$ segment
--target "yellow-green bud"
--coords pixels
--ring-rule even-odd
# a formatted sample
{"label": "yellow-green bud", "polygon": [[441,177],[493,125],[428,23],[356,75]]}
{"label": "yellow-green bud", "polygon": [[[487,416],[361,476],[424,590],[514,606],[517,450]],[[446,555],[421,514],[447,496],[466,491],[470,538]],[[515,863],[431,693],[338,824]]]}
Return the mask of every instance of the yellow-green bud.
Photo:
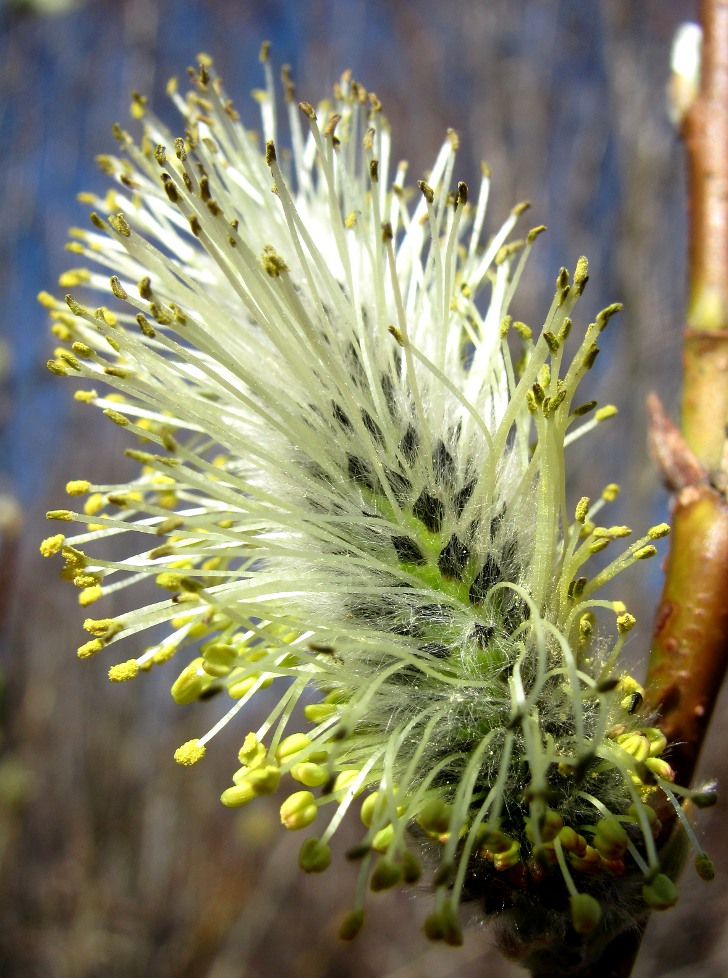
{"label": "yellow-green bud", "polygon": [[224,791],[221,796],[221,801],[225,806],[233,808],[237,807],[241,807],[247,804],[257,797],[255,792],[250,784],[246,783],[232,786]]}
{"label": "yellow-green bud", "polygon": [[616,818],[601,818],[597,823],[593,842],[594,846],[606,860],[620,859],[629,846],[629,838],[623,826]]}
{"label": "yellow-green bud", "polygon": [[275,752],[276,759],[279,763],[283,763],[310,746],[311,742],[310,738],[302,733],[297,733],[284,738],[279,744]]}
{"label": "yellow-green bud", "polygon": [[431,833],[440,835],[448,831],[452,812],[451,806],[441,799],[435,798],[426,803],[419,815],[417,821],[424,830]]}
{"label": "yellow-green bud", "polygon": [[294,793],[283,802],[280,809],[281,823],[290,830],[299,830],[308,826],[316,819],[317,811],[314,796],[310,791],[300,791]]}
{"label": "yellow-green bud", "polygon": [[354,910],[346,914],[339,928],[338,932],[340,939],[347,941],[351,941],[358,935],[362,928],[364,920],[364,914],[363,910]]}
{"label": "yellow-green bud", "polygon": [[301,762],[292,767],[290,773],[293,779],[303,784],[308,787],[318,787],[324,784],[329,776],[326,769],[319,765],[311,762]]}
{"label": "yellow-green bud", "polygon": [[645,884],[642,889],[643,898],[647,904],[651,909],[660,911],[668,909],[676,904],[678,897],[677,890],[672,880],[664,874],[661,873],[656,875],[653,879]]}
{"label": "yellow-green bud", "polygon": [[311,873],[319,873],[325,871],[331,863],[331,850],[329,846],[316,838],[308,838],[303,844],[300,850],[298,860],[299,866],[304,872]]}
{"label": "yellow-green bud", "polygon": [[280,781],[281,772],[278,766],[268,765],[263,767],[257,767],[247,772],[244,779],[246,783],[250,784],[256,795],[262,795],[271,794],[275,792]]}
{"label": "yellow-green bud", "polygon": [[203,658],[196,658],[181,672],[171,689],[171,694],[176,703],[182,705],[195,701],[209,684],[213,681],[202,669]]}
{"label": "yellow-green bud", "polygon": [[402,877],[402,868],[387,858],[380,858],[375,867],[370,878],[370,887],[372,891],[377,892],[391,888],[399,883]]}
{"label": "yellow-green bud", "polygon": [[589,894],[583,893],[578,893],[570,897],[570,903],[572,922],[574,929],[577,933],[585,935],[593,932],[600,922],[602,914],[601,906],[597,900]]}
{"label": "yellow-green bud", "polygon": [[695,860],[695,867],[698,874],[704,881],[710,881],[714,879],[716,870],[713,861],[707,853],[703,852],[698,854]]}

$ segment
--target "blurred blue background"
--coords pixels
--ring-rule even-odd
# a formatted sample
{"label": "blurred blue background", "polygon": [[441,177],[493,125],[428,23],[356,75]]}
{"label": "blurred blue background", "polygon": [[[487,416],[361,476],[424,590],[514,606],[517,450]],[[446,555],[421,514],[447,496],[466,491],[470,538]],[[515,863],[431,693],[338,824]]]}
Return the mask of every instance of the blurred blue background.
{"label": "blurred blue background", "polygon": [[[233,817],[216,800],[228,782],[234,738],[191,777],[170,763],[173,747],[201,730],[199,718],[161,706],[152,688],[109,688],[103,669],[74,660],[83,614],[36,551],[46,509],[64,505],[63,485],[95,465],[114,470],[124,442],[71,400],[71,388],[44,368],[54,344],[35,296],[76,261],[63,250],[69,226],[87,221],[76,194],[107,187],[93,157],[113,149],[111,122],[128,123],[129,92],[141,90],[172,128],[177,124],[164,85],[208,51],[246,123],[257,123],[249,91],[263,82],[257,54],[262,40],[270,39],[274,64],[291,63],[301,97],[316,103],[346,67],[379,95],[394,129],[394,158],[408,157],[412,182],[428,169],[449,125],[462,136],[457,176],[476,185],[481,158],[494,168],[491,230],[519,199],[533,202],[527,225],[546,224],[519,295],[517,315],[536,326],[550,301],[555,273],[587,253],[593,269],[583,316],[619,298],[626,309],[607,333],[593,396],[620,404],[620,416],[600,441],[598,457],[579,447],[574,454],[574,495],[597,493],[610,480],[625,485],[616,519],[639,527],[666,517],[666,501],[646,450],[645,394],[657,388],[673,413],[678,405],[681,315],[684,299],[685,207],[681,146],[667,118],[665,97],[670,45],[677,24],[696,13],[688,0],[470,0],[390,2],[383,0],[75,0],[3,0],[0,4],[0,498],[3,691],[0,706],[0,867],[7,899],[0,909],[0,974],[5,978],[232,978],[285,974],[401,978],[519,974],[494,956],[488,931],[474,928],[459,952],[428,947],[418,929],[429,900],[373,899],[372,921],[353,950],[337,944],[332,918],[348,904],[352,875],[332,870],[319,880],[300,879],[294,863],[299,839],[279,839],[276,809]],[[672,975],[723,976],[728,969],[728,940],[724,931],[726,883],[717,880],[709,890],[687,883],[680,910],[653,924],[636,975]],[[638,661],[646,652],[660,570],[656,561],[647,576],[629,581],[631,607],[641,622],[632,648]],[[708,815],[701,821],[722,867],[718,818]],[[706,772],[716,774],[725,763],[716,749],[703,761]],[[694,936],[683,950],[670,938],[677,927]]]}

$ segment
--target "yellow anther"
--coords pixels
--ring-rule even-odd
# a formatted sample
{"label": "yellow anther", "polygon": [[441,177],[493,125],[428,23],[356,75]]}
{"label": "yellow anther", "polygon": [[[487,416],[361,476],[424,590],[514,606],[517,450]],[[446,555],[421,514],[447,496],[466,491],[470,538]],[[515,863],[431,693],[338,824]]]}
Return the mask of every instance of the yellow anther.
{"label": "yellow anther", "polygon": [[166,644],[159,647],[155,652],[153,656],[153,660],[154,664],[161,665],[171,660],[177,651],[177,647],[172,644]]}
{"label": "yellow anther", "polygon": [[255,766],[261,762],[265,756],[265,747],[260,742],[255,734],[251,732],[247,734],[243,744],[238,754],[238,758],[241,764],[251,767]]}
{"label": "yellow anther", "polygon": [[676,775],[674,770],[669,763],[662,758],[658,757],[649,757],[645,762],[646,767],[658,777],[669,782],[674,782]]}
{"label": "yellow anther", "polygon": [[336,712],[336,707],[331,704],[320,703],[322,704],[309,704],[304,707],[304,715],[308,721],[317,724],[333,716]]}
{"label": "yellow anther", "polygon": [[628,753],[640,762],[645,761],[650,754],[650,742],[648,738],[639,731],[634,731],[623,734],[617,738],[617,743]]}
{"label": "yellow anther", "polygon": [[61,288],[71,288],[86,284],[90,281],[91,276],[88,270],[79,268],[80,269],[71,269],[62,274],[59,278],[58,283]]}
{"label": "yellow anther", "polygon": [[633,555],[634,559],[640,560],[652,558],[657,552],[656,548],[652,545],[647,545],[637,550]]}
{"label": "yellow anther", "polygon": [[319,787],[325,783],[328,777],[327,770],[318,764],[307,762],[301,762],[293,766],[290,772],[293,779],[303,784],[307,787]]}
{"label": "yellow anther", "polygon": [[615,539],[629,536],[632,532],[631,528],[624,526],[613,526],[609,527],[595,527],[593,531],[594,538],[609,539]]}
{"label": "yellow anther", "polygon": [[55,297],[46,291],[40,291],[37,295],[37,301],[46,308],[50,309],[54,309],[57,307],[58,303]]}
{"label": "yellow anther", "polygon": [[62,534],[57,534],[43,540],[40,545],[40,554],[45,557],[50,557],[58,553],[61,549],[64,543],[66,537]]}
{"label": "yellow anther", "polygon": [[602,538],[594,541],[589,544],[588,549],[591,554],[595,554],[606,548],[610,544],[610,539],[606,538]]}
{"label": "yellow anther", "polygon": [[236,682],[230,683],[227,688],[229,696],[233,699],[240,699],[247,695],[255,686],[259,689],[264,689],[271,685],[274,677],[267,677],[261,681],[259,672],[241,680]]}
{"label": "yellow anther", "polygon": [[640,732],[648,739],[650,747],[649,751],[650,757],[657,757],[667,748],[668,742],[666,736],[659,728],[653,727],[643,727]]}
{"label": "yellow anther", "polygon": [[618,413],[618,409],[615,405],[606,405],[596,410],[594,417],[599,422],[606,420],[617,415]]}
{"label": "yellow anther", "polygon": [[79,647],[77,653],[80,658],[87,658],[97,653],[104,647],[104,643],[99,639],[94,639]]}
{"label": "yellow anther", "polygon": [[620,486],[615,483],[609,483],[604,489],[602,493],[602,498],[608,502],[612,502],[616,500],[621,490]]}
{"label": "yellow anther", "polygon": [[112,682],[122,682],[130,680],[136,677],[139,671],[139,665],[136,659],[131,659],[117,665],[111,667],[108,674],[109,678]]}
{"label": "yellow anther", "polygon": [[104,414],[117,425],[124,427],[128,426],[130,422],[129,419],[122,414],[112,409],[109,408],[104,410]]}
{"label": "yellow anther", "polygon": [[183,744],[175,751],[174,760],[179,764],[183,766],[191,766],[197,763],[205,756],[206,750],[205,746],[201,744],[200,739],[193,739]]}
{"label": "yellow anther", "polygon": [[334,786],[334,793],[342,793],[346,792],[359,775],[359,770],[351,769],[340,772],[335,781]]}
{"label": "yellow anther", "polygon": [[[102,619],[95,619],[87,618],[84,622],[84,628],[93,635],[100,637],[106,636],[110,629],[117,624],[116,620],[112,618]],[[116,629],[118,631],[122,626]]]}
{"label": "yellow anther", "polygon": [[372,841],[372,849],[378,852],[383,853],[387,851],[394,837],[394,825],[388,824],[378,831],[375,835]]}
{"label": "yellow anther", "polygon": [[585,522],[590,502],[589,497],[583,496],[578,502],[575,509],[575,518],[578,523],[583,524]]}
{"label": "yellow anther", "polygon": [[79,595],[78,599],[79,603],[83,608],[93,603],[102,597],[103,592],[101,586],[97,584],[97,585],[84,589]]}
{"label": "yellow anther", "polygon": [[235,785],[225,790],[221,796],[221,801],[225,806],[233,808],[246,805],[257,797],[251,785],[246,783]]}
{"label": "yellow anther", "polygon": [[649,537],[654,540],[667,536],[670,532],[670,526],[666,523],[662,523],[650,528],[648,532]]}
{"label": "yellow anther", "polygon": [[86,344],[76,340],[72,345],[73,352],[79,357],[83,359],[90,359],[94,353],[93,349]]}
{"label": "yellow anther", "polygon": [[310,791],[298,791],[288,797],[281,806],[280,815],[282,824],[290,830],[300,830],[313,823],[317,815],[317,809],[314,796]]}
{"label": "yellow anther", "polygon": [[280,769],[276,766],[272,765],[266,765],[254,769],[247,772],[244,778],[244,782],[250,784],[256,795],[264,795],[274,793],[277,789],[280,781],[281,773]]}
{"label": "yellow anther", "polygon": [[181,673],[171,688],[171,695],[177,704],[182,705],[195,701],[212,681],[211,677],[207,676],[201,668],[203,661],[201,657],[193,660]]}
{"label": "yellow anther", "polygon": [[76,574],[73,579],[74,585],[81,589],[93,587],[99,585],[99,579],[97,575],[91,574]]}
{"label": "yellow anther", "polygon": [[232,646],[220,643],[216,643],[205,648],[203,652],[204,659],[203,664],[203,669],[210,675],[216,677],[223,677],[229,674],[237,657],[237,650]]}
{"label": "yellow anther", "polygon": [[628,613],[624,613],[617,617],[617,624],[618,630],[621,634],[625,634],[631,630],[636,623],[635,617]]}
{"label": "yellow anther", "polygon": [[76,390],[74,393],[74,399],[84,403],[91,403],[98,397],[98,393],[94,390]]}
{"label": "yellow anther", "polygon": [[46,517],[47,519],[63,521],[73,521],[75,517],[72,511],[65,510],[54,510],[46,512]]}
{"label": "yellow anther", "polygon": [[310,738],[304,734],[300,733],[295,733],[283,739],[278,746],[275,752],[276,760],[280,763],[286,762],[306,748],[310,746],[311,742]]}
{"label": "yellow anther", "polygon": [[66,485],[66,492],[70,495],[84,495],[89,491],[90,483],[86,480],[71,480]]}
{"label": "yellow anther", "polygon": [[84,504],[83,510],[85,515],[93,516],[105,507],[105,500],[103,494],[99,493],[92,493],[87,499]]}
{"label": "yellow anther", "polygon": [[180,573],[167,572],[163,572],[155,577],[155,583],[159,586],[167,590],[174,591],[180,590],[181,585],[181,581],[184,575]]}

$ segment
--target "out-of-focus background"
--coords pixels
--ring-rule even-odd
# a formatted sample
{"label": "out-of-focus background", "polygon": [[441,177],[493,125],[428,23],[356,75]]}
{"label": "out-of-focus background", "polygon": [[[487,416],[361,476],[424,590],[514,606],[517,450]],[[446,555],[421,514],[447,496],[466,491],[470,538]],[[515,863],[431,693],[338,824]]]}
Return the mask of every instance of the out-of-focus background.
{"label": "out-of-focus background", "polygon": [[[531,260],[515,312],[536,326],[550,301],[555,273],[586,253],[593,277],[579,311],[585,319],[616,298],[626,309],[607,331],[592,396],[620,404],[620,415],[597,441],[575,451],[572,496],[596,495],[609,480],[624,486],[614,519],[640,528],[665,518],[667,503],[646,448],[645,394],[656,388],[673,413],[678,405],[681,313],[684,298],[685,208],[681,146],[667,119],[665,92],[671,42],[678,23],[696,14],[691,0],[408,0],[24,0],[0,1],[0,534],[0,629],[0,975],[4,978],[316,978],[470,978],[519,974],[494,952],[492,932],[474,923],[459,951],[427,945],[419,927],[429,907],[428,893],[372,895],[367,926],[353,947],[336,939],[337,918],[349,904],[354,873],[340,850],[325,876],[304,879],[295,865],[300,838],[281,829],[274,804],[231,812],[220,805],[244,730],[226,731],[192,772],[172,762],[174,747],[208,728],[217,706],[174,708],[163,687],[175,677],[160,670],[131,684],[111,687],[102,664],[77,662],[74,649],[85,639],[74,589],[58,580],[56,565],[37,556],[45,510],[65,505],[64,484],[70,478],[112,479],[125,445],[122,433],[71,399],[72,387],[44,369],[53,345],[35,293],[53,288],[74,257],[63,252],[67,226],[87,220],[76,193],[106,188],[93,156],[113,149],[110,124],[128,120],[129,92],[140,89],[174,128],[176,117],[163,92],[169,75],[182,75],[200,50],[210,52],[246,122],[256,122],[249,91],[263,81],[257,55],[262,39],[271,39],[274,62],[292,64],[300,97],[316,103],[346,67],[379,95],[395,131],[395,155],[408,157],[413,181],[429,167],[449,125],[462,135],[457,178],[476,183],[482,158],[495,170],[491,229],[524,197],[534,202],[526,225],[549,224]],[[652,922],[636,974],[638,978],[723,977],[728,970],[726,803],[700,817],[699,834],[718,864],[718,879],[705,885],[687,870],[678,909]],[[636,662],[644,661],[661,574],[657,560],[619,583],[640,623],[630,646]],[[728,783],[725,721],[717,720],[700,771]]]}

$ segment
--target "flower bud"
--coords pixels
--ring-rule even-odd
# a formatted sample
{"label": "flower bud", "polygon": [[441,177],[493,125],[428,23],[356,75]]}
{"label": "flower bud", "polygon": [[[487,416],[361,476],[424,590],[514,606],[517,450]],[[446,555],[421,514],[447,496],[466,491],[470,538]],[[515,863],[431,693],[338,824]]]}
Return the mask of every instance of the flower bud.
{"label": "flower bud", "polygon": [[298,830],[306,827],[314,821],[317,815],[317,808],[313,794],[309,791],[300,791],[294,793],[287,798],[281,806],[280,813],[281,821],[289,830]]}
{"label": "flower bud", "polygon": [[659,873],[653,878],[644,884],[642,888],[643,897],[648,906],[653,910],[662,911],[671,908],[677,902],[678,896],[677,890],[672,880],[664,874]]}
{"label": "flower bud", "polygon": [[579,934],[586,935],[592,933],[598,925],[602,916],[601,904],[591,894],[578,893],[570,897],[570,904],[572,923],[575,931]]}
{"label": "flower bud", "polygon": [[299,866],[304,872],[311,873],[319,873],[325,871],[331,863],[331,850],[329,846],[316,838],[308,838],[303,844],[300,850],[298,860]]}

